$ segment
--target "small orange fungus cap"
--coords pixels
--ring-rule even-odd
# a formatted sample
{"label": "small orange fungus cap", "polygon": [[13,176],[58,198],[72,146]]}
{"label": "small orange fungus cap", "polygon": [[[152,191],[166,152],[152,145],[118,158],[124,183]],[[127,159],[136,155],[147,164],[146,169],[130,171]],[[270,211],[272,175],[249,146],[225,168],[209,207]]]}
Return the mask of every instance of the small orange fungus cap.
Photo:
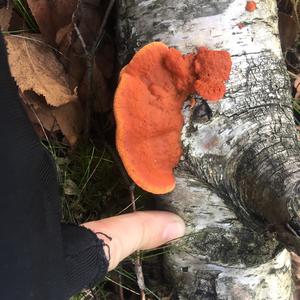
{"label": "small orange fungus cap", "polygon": [[[182,153],[180,136],[183,123],[183,117],[181,113],[182,106],[188,95],[194,92],[206,90],[201,94],[206,95],[215,100],[222,98],[225,92],[225,86],[220,87],[228,78],[230,69],[228,64],[223,69],[217,66],[218,62],[224,64],[223,55],[219,55],[210,57],[209,52],[223,52],[221,51],[212,51],[202,47],[197,54],[182,55],[178,50],[171,48],[160,42],[155,42],[145,46],[136,53],[128,65],[123,68],[120,74],[120,81],[115,94],[114,105],[114,111],[117,125],[116,136],[116,143],[118,151],[127,172],[136,184],[146,191],[156,194],[164,194],[172,191],[175,186],[175,179],[172,171],[178,163]],[[217,60],[212,69],[204,63],[205,58]],[[212,92],[208,92],[205,85],[212,86],[212,82],[217,83]],[[226,54],[226,59],[231,56],[223,50]]]}
{"label": "small orange fungus cap", "polygon": [[252,12],[257,9],[256,2],[254,1],[247,1],[246,8],[247,11]]}
{"label": "small orange fungus cap", "polygon": [[222,98],[226,92],[225,81],[229,79],[231,68],[231,63],[232,65],[230,54],[226,51],[213,51],[206,48],[199,48],[194,64],[194,69],[198,79],[195,81],[194,86],[196,92],[206,100],[216,101]]}

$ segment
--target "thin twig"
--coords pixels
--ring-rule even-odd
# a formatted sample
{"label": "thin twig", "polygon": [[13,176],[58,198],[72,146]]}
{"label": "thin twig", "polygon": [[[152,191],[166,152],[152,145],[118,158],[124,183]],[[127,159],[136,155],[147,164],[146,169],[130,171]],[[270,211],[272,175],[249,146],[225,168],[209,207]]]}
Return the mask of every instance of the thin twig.
{"label": "thin twig", "polygon": [[288,71],[288,73],[291,77],[296,78],[297,78],[297,75],[292,72]]}
{"label": "thin twig", "polygon": [[85,125],[84,134],[85,138],[88,138],[90,130],[92,113],[93,111],[93,100],[94,96],[93,83],[93,76],[94,60],[96,52],[102,39],[104,35],[104,29],[106,25],[109,16],[113,7],[115,0],[110,0],[97,34],[94,42],[92,48],[88,52],[87,46],[81,33],[80,30],[76,24],[75,19],[75,12],[73,15],[73,22],[75,31],[80,41],[86,57],[86,62],[87,84],[87,90],[86,109],[85,114],[86,116],[85,121]]}
{"label": "thin twig", "polygon": [[[84,130],[84,135],[86,139],[88,138],[90,129],[90,125],[91,121],[90,122],[93,106],[93,94],[92,96],[93,88],[93,82],[92,78],[93,70],[93,66],[94,56],[88,51],[87,46],[81,33],[80,30],[76,24],[75,20],[73,20],[73,21],[74,25],[74,29],[80,41],[85,54],[86,62],[87,85],[87,90],[86,109],[85,114],[86,116]],[[73,14],[73,19],[74,19],[75,14]]]}
{"label": "thin twig", "polygon": [[119,286],[119,299],[121,300],[125,300],[124,295],[124,290],[122,284],[122,275],[120,274],[118,274]]}
{"label": "thin twig", "polygon": [[[135,271],[137,279],[137,283],[139,287],[140,291],[140,296],[141,300],[145,300],[146,299],[145,292],[146,288],[144,278],[141,260],[140,250],[136,252],[135,265]],[[132,204],[133,211],[136,211],[136,204],[134,192],[135,192],[135,185],[133,182],[129,188],[130,195],[130,199]]]}
{"label": "thin twig", "polygon": [[298,238],[299,238],[299,234],[287,223],[285,224],[287,228],[292,234]]}
{"label": "thin twig", "polygon": [[[135,189],[135,185],[130,179],[128,176],[122,163],[114,148],[106,142],[104,135],[102,141],[102,143],[103,141],[106,148],[111,155],[119,170],[121,174],[121,176],[128,188],[130,197],[130,204],[128,207],[132,206],[132,210],[135,211],[137,210],[136,206]],[[140,296],[141,300],[145,300],[146,299],[145,290],[146,290],[143,273],[141,260],[139,251],[137,251],[135,260],[134,265],[135,263],[135,272],[137,280],[137,283],[139,287],[140,291]],[[100,136],[104,134],[100,132]],[[124,287],[123,285],[120,286]]]}
{"label": "thin twig", "polygon": [[[136,207],[135,188],[135,184],[130,180],[121,161],[114,148],[109,145],[105,140],[105,136],[103,139],[105,145],[107,149],[108,150],[120,171],[122,177],[128,188],[130,196],[130,206],[132,206],[132,210],[135,211],[137,210]],[[146,288],[145,284],[144,279],[141,260],[139,251],[137,251],[135,261],[135,271],[137,279],[137,283],[139,287],[140,291],[140,296],[141,300],[145,300],[146,298],[145,292]]]}
{"label": "thin twig", "polygon": [[136,211],[135,196],[135,184],[133,183],[131,183],[130,187],[129,185],[130,201],[132,205],[132,208],[134,212]]}
{"label": "thin twig", "polygon": [[[132,205],[132,203],[129,204],[119,212],[115,215],[120,215],[121,214],[131,207]],[[136,203],[136,201],[142,196],[140,195],[134,199],[134,203]]]}
{"label": "thin twig", "polygon": [[86,56],[88,57],[90,55],[87,49],[86,43],[85,42],[77,25],[74,21],[73,24],[74,22],[74,28],[81,43],[81,44]]}
{"label": "thin twig", "polygon": [[140,291],[140,296],[141,300],[146,300],[146,297],[145,292],[146,288],[144,278],[142,266],[140,255],[140,251],[137,251],[135,261],[135,271],[137,279],[137,283],[139,287]]}
{"label": "thin twig", "polygon": [[115,0],[110,0],[101,24],[98,32],[97,37],[91,51],[92,56],[94,56],[101,41],[103,37],[104,31],[105,26],[108,20],[108,18],[110,14],[112,9],[115,2]]}
{"label": "thin twig", "polygon": [[[140,294],[135,291],[123,285],[122,286],[124,289],[129,291],[134,294],[138,295]],[[110,278],[111,277],[105,276],[105,279],[112,282],[113,283],[117,285],[119,284],[119,283]]]}
{"label": "thin twig", "polygon": [[[108,150],[109,150],[118,166],[124,181],[128,186],[130,197],[130,201],[132,208],[133,212],[137,210],[136,207],[135,190],[135,185],[134,183],[130,181],[122,163],[112,147],[111,148],[108,144],[107,146]],[[137,283],[139,287],[140,291],[140,296],[141,300],[145,300],[146,298],[145,292],[146,288],[144,278],[142,267],[141,259],[139,250],[137,251],[135,260],[134,265],[135,263],[135,271],[137,279]]]}

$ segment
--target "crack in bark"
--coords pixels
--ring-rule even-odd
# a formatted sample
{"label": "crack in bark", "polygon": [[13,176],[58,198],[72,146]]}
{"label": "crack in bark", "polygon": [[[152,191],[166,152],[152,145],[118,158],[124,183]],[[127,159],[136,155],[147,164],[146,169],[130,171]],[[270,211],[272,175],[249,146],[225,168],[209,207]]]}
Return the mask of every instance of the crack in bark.
{"label": "crack in bark", "polygon": [[283,110],[283,108],[287,108],[288,109],[292,112],[293,110],[292,105],[288,105],[273,103],[269,103],[267,104],[261,104],[247,108],[246,110],[237,112],[230,115],[228,115],[225,113],[219,113],[220,116],[224,116],[229,119],[232,118],[240,117],[244,114],[248,114],[249,112],[249,111],[257,109],[271,107],[275,107],[279,108]]}

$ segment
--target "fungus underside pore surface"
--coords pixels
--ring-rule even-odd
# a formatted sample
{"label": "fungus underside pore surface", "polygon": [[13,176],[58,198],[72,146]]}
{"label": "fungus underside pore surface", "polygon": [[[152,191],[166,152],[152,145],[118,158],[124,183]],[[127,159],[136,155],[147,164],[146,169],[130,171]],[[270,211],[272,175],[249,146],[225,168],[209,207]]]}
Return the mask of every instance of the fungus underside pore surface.
{"label": "fungus underside pore surface", "polygon": [[230,54],[225,51],[216,51],[205,48],[199,48],[197,53],[184,55],[174,48],[169,48],[161,42],[155,42],[145,46],[136,53],[130,62],[121,71],[119,84],[115,94],[114,109],[117,126],[116,137],[117,148],[126,170],[135,183],[143,189],[154,194],[162,194],[172,191],[175,186],[175,179],[172,171],[178,163],[182,153],[180,136],[183,124],[182,107],[184,102],[190,94],[196,93],[207,100],[215,101],[221,99],[225,93],[225,81],[228,80],[231,67],[231,61]]}

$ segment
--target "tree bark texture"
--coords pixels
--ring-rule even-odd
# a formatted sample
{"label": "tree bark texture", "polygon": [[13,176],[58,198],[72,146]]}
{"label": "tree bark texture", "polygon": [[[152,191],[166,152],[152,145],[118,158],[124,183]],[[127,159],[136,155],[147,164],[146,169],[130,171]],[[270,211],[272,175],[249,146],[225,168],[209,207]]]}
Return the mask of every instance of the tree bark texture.
{"label": "tree bark texture", "polygon": [[160,197],[159,202],[181,215],[188,225],[188,234],[183,240],[166,258],[166,270],[176,284],[179,299],[292,299],[293,290],[289,253],[283,245],[300,253],[299,230],[300,150],[294,125],[290,91],[290,84],[281,51],[277,25],[277,8],[275,0],[257,0],[257,9],[251,13],[245,10],[246,0],[119,0],[118,6],[119,12],[118,38],[119,46],[119,61],[122,67],[141,46],[153,41],[161,41],[171,47],[175,47],[184,53],[193,52],[200,46],[230,51],[233,65],[225,96],[219,103],[208,102],[213,113],[212,118],[204,123],[190,108],[183,108],[184,124],[182,131],[183,157],[176,170],[176,187],[174,192]]}

